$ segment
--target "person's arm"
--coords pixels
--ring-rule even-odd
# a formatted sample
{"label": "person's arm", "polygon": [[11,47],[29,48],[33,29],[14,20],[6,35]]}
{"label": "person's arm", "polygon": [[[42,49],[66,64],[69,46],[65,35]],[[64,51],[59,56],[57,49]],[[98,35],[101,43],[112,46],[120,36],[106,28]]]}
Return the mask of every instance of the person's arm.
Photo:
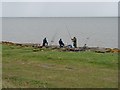
{"label": "person's arm", "polygon": [[73,41],[72,37],[71,40]]}

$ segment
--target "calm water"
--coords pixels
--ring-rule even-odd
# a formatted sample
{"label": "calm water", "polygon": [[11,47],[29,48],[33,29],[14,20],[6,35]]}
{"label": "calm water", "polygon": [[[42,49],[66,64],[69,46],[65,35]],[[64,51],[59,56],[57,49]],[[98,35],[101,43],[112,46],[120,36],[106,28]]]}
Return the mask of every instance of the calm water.
{"label": "calm water", "polygon": [[[42,39],[46,36],[50,44],[52,39],[55,42],[52,44],[58,44],[58,40],[61,38],[62,38],[65,44],[72,44],[71,39],[70,41],[70,36],[72,37],[77,37],[78,41],[78,46],[82,46],[86,43],[89,46],[109,47],[118,47],[118,18],[43,18],[35,17],[37,18],[32,18],[28,17],[30,18],[3,18],[2,21],[2,40],[15,42],[26,43],[42,43]],[[70,35],[69,34],[70,32]]]}

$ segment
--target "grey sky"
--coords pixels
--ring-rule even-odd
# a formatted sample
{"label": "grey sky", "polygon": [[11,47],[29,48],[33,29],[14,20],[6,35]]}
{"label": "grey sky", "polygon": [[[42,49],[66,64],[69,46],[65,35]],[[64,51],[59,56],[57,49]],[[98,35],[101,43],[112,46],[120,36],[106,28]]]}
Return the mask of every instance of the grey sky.
{"label": "grey sky", "polygon": [[3,17],[117,17],[118,15],[118,3],[116,2],[3,2],[2,4],[2,8],[3,12],[2,10],[3,14],[2,12]]}

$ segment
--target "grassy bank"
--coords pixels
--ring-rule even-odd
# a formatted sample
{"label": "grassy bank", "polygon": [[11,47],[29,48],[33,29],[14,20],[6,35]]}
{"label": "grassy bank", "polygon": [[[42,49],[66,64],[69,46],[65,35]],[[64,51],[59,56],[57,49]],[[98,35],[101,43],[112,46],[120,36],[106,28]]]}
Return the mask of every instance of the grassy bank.
{"label": "grassy bank", "polygon": [[93,88],[91,87],[100,88],[112,88],[117,87],[118,81],[118,71],[117,67],[118,63],[118,55],[115,53],[105,53],[85,52],[60,52],[56,50],[48,50],[44,49],[40,51],[36,52],[33,52],[33,50],[31,47],[27,47],[11,46],[3,45],[2,49],[2,53],[3,75],[3,86],[4,88],[9,87],[22,87],[49,88],[68,88],[66,87],[73,88],[77,88],[75,87],[82,88]]}

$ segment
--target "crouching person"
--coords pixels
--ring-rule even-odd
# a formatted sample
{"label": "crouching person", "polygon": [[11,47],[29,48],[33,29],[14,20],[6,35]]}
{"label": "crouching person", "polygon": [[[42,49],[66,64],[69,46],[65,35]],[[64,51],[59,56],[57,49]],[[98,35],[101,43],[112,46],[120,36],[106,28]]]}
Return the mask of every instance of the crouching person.
{"label": "crouching person", "polygon": [[60,48],[64,47],[64,44],[61,38],[59,41],[59,44]]}
{"label": "crouching person", "polygon": [[44,37],[42,46],[45,47],[43,46],[48,46],[48,43],[46,37],[45,39]]}

